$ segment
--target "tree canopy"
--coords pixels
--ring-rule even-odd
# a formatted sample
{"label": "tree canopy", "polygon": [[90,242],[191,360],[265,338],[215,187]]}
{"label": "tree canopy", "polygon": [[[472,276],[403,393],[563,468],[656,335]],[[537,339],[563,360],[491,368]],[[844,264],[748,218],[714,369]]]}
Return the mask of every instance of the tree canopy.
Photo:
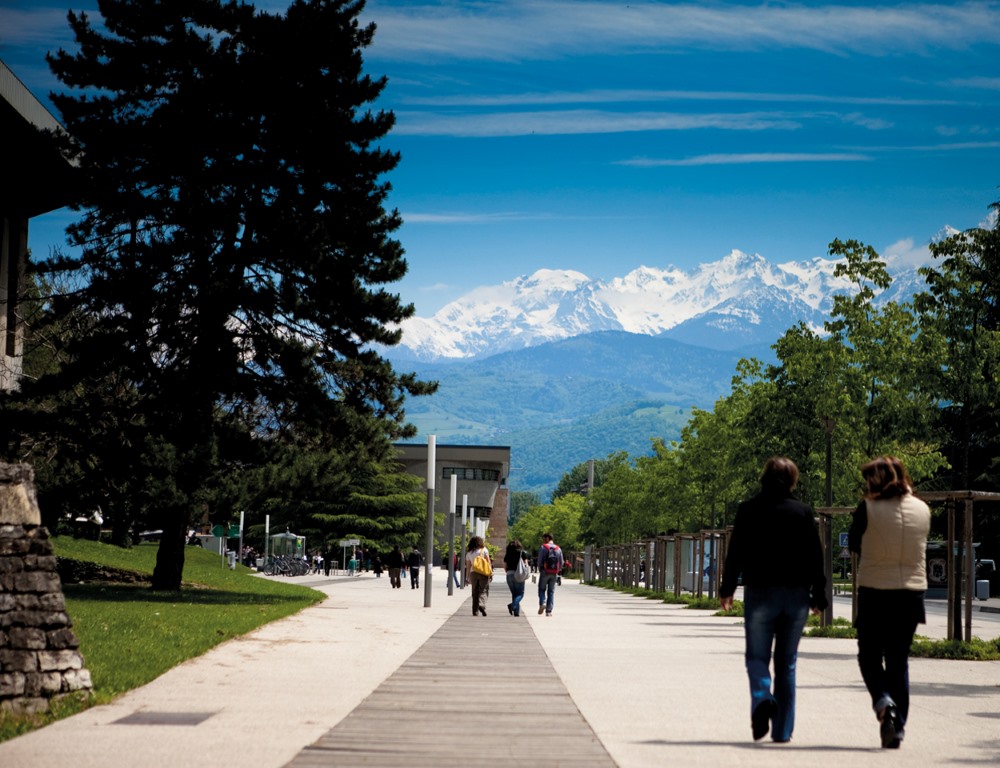
{"label": "tree canopy", "polygon": [[[283,466],[315,463],[309,456],[335,454],[363,467],[391,464],[391,440],[412,435],[402,407],[405,398],[434,388],[394,369],[375,349],[399,342],[398,324],[414,312],[387,288],[407,271],[402,245],[392,236],[402,223],[397,211],[385,209],[391,185],[384,179],[400,158],[380,144],[393,126],[393,114],[371,108],[386,83],[364,73],[362,50],[372,42],[375,26],[358,24],[363,1],[295,0],[283,14],[259,11],[251,4],[213,0],[103,0],[99,27],[85,14],[68,13],[78,50],[49,55],[50,67],[69,91],[52,95],[68,133],[55,138],[74,166],[73,202],[80,219],[68,229],[72,250],[37,265],[72,288],[49,296],[47,321],[59,329],[59,368],[28,382],[8,412],[19,417],[12,431],[33,435],[36,454],[45,439],[62,443],[64,458],[108,500],[127,494],[149,509],[150,522],[164,529],[153,587],[180,588],[185,531],[196,509],[220,501],[218,478],[247,475],[272,459],[272,443],[285,443]],[[309,493],[308,486],[286,484],[288,493]],[[374,491],[373,479],[349,492]],[[79,435],[67,434],[66,425],[80,425]],[[8,436],[8,445],[28,443]]]}

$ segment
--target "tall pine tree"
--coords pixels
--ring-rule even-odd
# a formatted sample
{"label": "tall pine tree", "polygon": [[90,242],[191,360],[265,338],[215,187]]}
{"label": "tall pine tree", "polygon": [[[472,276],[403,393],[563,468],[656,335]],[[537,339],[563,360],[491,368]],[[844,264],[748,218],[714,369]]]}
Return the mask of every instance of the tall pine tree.
{"label": "tall pine tree", "polygon": [[[229,460],[236,433],[248,440],[281,439],[307,431],[325,446],[370,459],[387,460],[390,440],[411,435],[402,408],[405,396],[430,391],[432,386],[396,372],[371,346],[398,343],[396,325],[414,311],[384,287],[403,277],[407,266],[400,243],[391,236],[402,223],[397,212],[385,210],[389,184],[382,178],[398,163],[398,155],[379,146],[395,121],[392,114],[370,108],[386,84],[363,73],[362,51],[373,40],[374,25],[359,25],[363,0],[295,0],[283,14],[259,12],[251,4],[213,0],[101,0],[102,29],[83,14],[68,14],[80,50],[50,55],[50,67],[70,92],[52,95],[70,137],[62,146],[76,165],[75,206],[82,216],[68,232],[80,255],[51,259],[46,268],[79,276],[79,290],[59,297],[55,314],[84,313],[94,321],[86,334],[69,339],[68,362],[36,391],[59,390],[82,380],[123,380],[153,451],[135,450],[136,474],[165,489],[159,498],[158,523],[163,530],[153,587],[178,590],[182,577],[184,535],[205,483]],[[168,455],[170,464],[155,478],[157,458]]]}

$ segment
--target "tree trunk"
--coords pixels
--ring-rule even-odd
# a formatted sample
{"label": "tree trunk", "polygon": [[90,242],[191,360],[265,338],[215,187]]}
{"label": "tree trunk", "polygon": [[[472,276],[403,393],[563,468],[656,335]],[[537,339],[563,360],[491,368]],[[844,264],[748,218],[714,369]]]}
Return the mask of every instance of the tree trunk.
{"label": "tree trunk", "polygon": [[173,510],[164,515],[163,533],[160,540],[152,581],[152,590],[180,591],[184,565],[187,525],[187,513],[183,510]]}

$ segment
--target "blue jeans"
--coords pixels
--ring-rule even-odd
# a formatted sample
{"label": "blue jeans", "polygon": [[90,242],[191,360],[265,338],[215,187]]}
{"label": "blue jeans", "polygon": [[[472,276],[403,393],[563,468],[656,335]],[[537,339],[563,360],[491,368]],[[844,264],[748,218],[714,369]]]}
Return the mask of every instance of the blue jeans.
{"label": "blue jeans", "polygon": [[[745,586],[744,593],[745,638],[746,642],[745,659],[751,694],[751,713],[762,703],[769,701],[775,705],[771,726],[771,736],[774,741],[784,742],[790,739],[794,726],[795,692],[795,673],[798,644],[809,613],[809,592],[807,587],[761,587]],[[774,677],[773,694],[770,667],[773,645]]]}
{"label": "blue jeans", "polygon": [[552,613],[554,605],[554,595],[558,574],[552,573],[539,572],[538,585],[539,605],[545,607],[546,613]]}
{"label": "blue jeans", "polygon": [[519,607],[525,592],[525,582],[516,580],[514,571],[508,571],[506,574],[506,580],[512,596],[511,604],[514,616],[519,616]]}

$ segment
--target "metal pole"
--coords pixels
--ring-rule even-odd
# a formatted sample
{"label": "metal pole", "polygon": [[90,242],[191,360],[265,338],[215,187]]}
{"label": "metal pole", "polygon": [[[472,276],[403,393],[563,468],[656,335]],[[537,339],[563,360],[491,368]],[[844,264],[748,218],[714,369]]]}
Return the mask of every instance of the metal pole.
{"label": "metal pole", "polygon": [[240,513],[240,524],[239,545],[237,558],[237,562],[242,562],[243,554],[243,533],[245,512],[241,510]]}
{"label": "metal pole", "polygon": [[467,528],[468,506],[468,496],[463,494],[462,501],[462,531],[461,544],[460,559],[462,563],[462,570],[461,585],[463,589],[466,587],[466,570],[465,565]]}
{"label": "metal pole", "polygon": [[971,642],[972,620],[972,602],[974,595],[974,578],[975,556],[973,549],[973,503],[972,499],[965,499],[964,504],[964,517],[963,548],[965,555],[963,562],[965,569],[964,642]]}
{"label": "metal pole", "polygon": [[[832,517],[828,516],[821,517],[825,524],[821,529],[824,534],[823,538],[824,558],[824,569],[826,580],[826,589],[827,607],[823,614],[821,623],[824,627],[832,625],[834,620],[833,609],[833,556]],[[823,420],[826,430],[826,505],[828,509],[833,506],[832,477],[832,439],[835,423],[834,419],[825,416]]]}
{"label": "metal pole", "polygon": [[436,452],[436,435],[428,435],[427,462],[427,517],[425,541],[425,569],[424,608],[431,607],[431,585],[434,533],[434,511],[436,470],[435,466]]}
{"label": "metal pole", "polygon": [[450,478],[449,513],[448,514],[448,562],[446,571],[448,586],[448,595],[451,596],[454,592],[454,533],[455,511],[457,499],[457,475],[453,472]]}

